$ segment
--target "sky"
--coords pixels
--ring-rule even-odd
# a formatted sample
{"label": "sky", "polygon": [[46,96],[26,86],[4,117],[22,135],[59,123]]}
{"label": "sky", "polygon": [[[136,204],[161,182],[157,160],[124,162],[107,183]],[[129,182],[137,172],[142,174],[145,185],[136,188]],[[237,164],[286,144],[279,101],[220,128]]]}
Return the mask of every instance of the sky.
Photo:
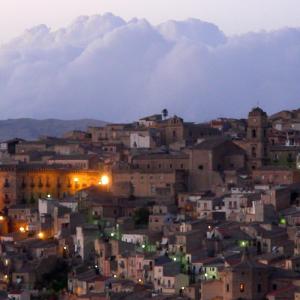
{"label": "sky", "polygon": [[72,119],[91,118],[114,122],[132,121],[149,114],[159,113],[166,107],[172,115],[179,115],[187,120],[202,122],[218,117],[246,117],[249,111],[258,104],[270,114],[285,109],[294,109],[300,107],[300,14],[298,1],[288,0],[181,0],[50,0],[0,0],[0,80],[0,119],[27,117]]}
{"label": "sky", "polygon": [[0,44],[7,42],[13,37],[20,35],[24,30],[40,24],[45,24],[54,29],[66,26],[79,16],[84,15],[102,14],[106,12],[110,12],[123,18],[129,20],[136,17],[141,18],[145,18],[154,24],[157,24],[171,19],[182,20],[191,17],[214,23],[218,26],[228,35],[245,33],[251,31],[268,30],[272,30],[284,27],[300,27],[300,9],[299,0],[0,0]]}

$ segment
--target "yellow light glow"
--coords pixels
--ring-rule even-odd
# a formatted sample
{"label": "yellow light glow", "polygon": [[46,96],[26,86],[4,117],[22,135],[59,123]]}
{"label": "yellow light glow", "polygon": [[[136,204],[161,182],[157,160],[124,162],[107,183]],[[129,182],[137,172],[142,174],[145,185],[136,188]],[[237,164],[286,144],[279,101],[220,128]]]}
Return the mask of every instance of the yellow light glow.
{"label": "yellow light glow", "polygon": [[99,182],[100,185],[108,185],[110,180],[109,181],[109,177],[106,175],[102,175]]}
{"label": "yellow light glow", "polygon": [[79,178],[76,177],[73,179],[75,183],[78,183],[79,182]]}
{"label": "yellow light glow", "polygon": [[22,225],[19,229],[20,232],[23,233],[25,232],[25,229]]}
{"label": "yellow light glow", "polygon": [[43,239],[44,237],[44,233],[43,232],[39,232],[38,234],[38,238]]}
{"label": "yellow light glow", "polygon": [[67,247],[65,246],[62,248],[65,250],[67,250]]}
{"label": "yellow light glow", "polygon": [[115,274],[112,276],[115,278],[117,278],[117,275]]}
{"label": "yellow light glow", "polygon": [[0,216],[0,221],[3,221],[4,220],[4,216]]}
{"label": "yellow light glow", "polygon": [[8,279],[8,275],[4,275],[4,279],[7,280]]}

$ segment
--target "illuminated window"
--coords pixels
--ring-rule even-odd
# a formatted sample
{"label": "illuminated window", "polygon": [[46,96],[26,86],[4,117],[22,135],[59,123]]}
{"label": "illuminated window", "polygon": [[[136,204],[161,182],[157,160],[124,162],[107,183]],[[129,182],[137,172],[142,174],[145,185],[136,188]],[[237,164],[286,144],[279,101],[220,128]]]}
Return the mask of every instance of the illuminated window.
{"label": "illuminated window", "polygon": [[243,293],[245,289],[245,284],[244,283],[240,283],[240,292]]}

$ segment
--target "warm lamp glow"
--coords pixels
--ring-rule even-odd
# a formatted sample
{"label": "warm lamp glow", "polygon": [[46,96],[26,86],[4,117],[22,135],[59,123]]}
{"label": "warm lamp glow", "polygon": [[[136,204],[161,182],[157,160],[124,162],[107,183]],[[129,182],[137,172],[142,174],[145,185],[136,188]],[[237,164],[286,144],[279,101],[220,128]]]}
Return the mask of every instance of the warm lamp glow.
{"label": "warm lamp glow", "polygon": [[25,232],[25,229],[22,225],[19,229],[20,232],[23,233]]}
{"label": "warm lamp glow", "polygon": [[43,239],[44,237],[44,233],[43,232],[39,232],[38,234],[38,238]]}
{"label": "warm lamp glow", "polygon": [[76,177],[73,179],[75,183],[78,183],[79,182],[79,178]]}
{"label": "warm lamp glow", "polygon": [[4,216],[0,216],[0,221],[3,221],[4,220]]}
{"label": "warm lamp glow", "polygon": [[109,181],[109,177],[106,175],[102,175],[99,182],[100,185],[108,185],[110,180]]}

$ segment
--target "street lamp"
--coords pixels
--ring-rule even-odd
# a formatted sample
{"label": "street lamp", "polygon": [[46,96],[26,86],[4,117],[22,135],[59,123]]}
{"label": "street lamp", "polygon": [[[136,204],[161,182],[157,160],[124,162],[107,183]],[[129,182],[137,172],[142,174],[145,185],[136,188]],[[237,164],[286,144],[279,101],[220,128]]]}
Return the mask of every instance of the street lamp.
{"label": "street lamp", "polygon": [[107,186],[109,184],[110,180],[108,176],[106,175],[102,175],[99,182],[99,185],[102,185]]}
{"label": "street lamp", "polygon": [[44,237],[44,233],[43,232],[39,232],[38,234],[38,238],[43,239]]}

